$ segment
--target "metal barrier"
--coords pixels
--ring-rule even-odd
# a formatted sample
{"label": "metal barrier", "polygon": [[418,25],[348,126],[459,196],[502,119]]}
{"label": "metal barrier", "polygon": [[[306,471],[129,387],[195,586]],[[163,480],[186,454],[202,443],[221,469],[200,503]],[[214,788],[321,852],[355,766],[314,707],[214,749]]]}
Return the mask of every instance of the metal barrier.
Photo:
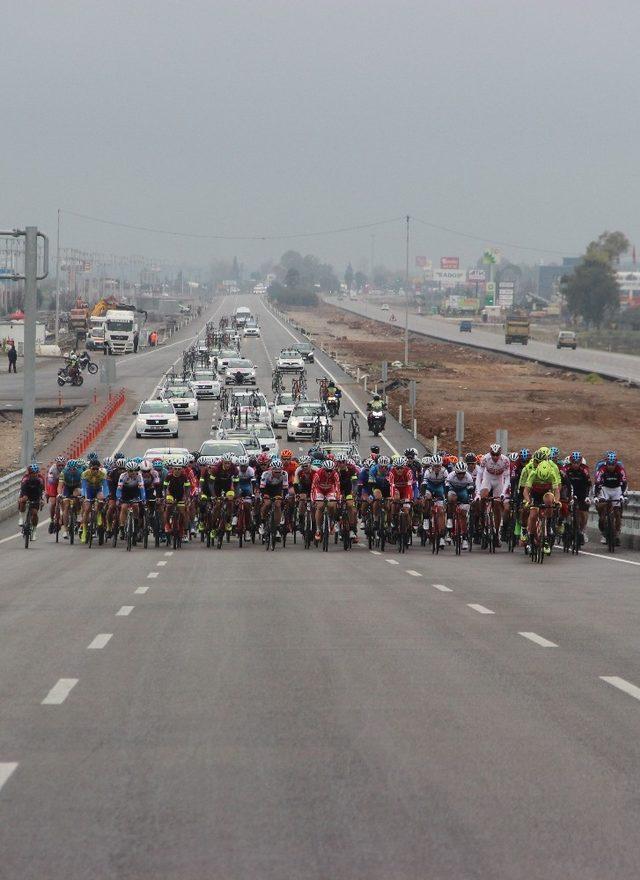
{"label": "metal barrier", "polygon": [[22,469],[6,475],[0,478],[0,520],[5,518],[17,510],[17,506],[18,492],[24,471]]}

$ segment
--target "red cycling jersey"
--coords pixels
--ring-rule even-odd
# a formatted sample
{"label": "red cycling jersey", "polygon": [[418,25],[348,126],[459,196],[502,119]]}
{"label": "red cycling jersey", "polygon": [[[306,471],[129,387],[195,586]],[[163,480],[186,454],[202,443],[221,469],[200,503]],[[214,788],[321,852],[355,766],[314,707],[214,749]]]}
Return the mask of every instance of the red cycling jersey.
{"label": "red cycling jersey", "polygon": [[337,499],[340,495],[340,483],[338,473],[334,470],[329,471],[321,467],[314,475],[311,486],[311,494],[312,500],[323,500],[325,497]]}

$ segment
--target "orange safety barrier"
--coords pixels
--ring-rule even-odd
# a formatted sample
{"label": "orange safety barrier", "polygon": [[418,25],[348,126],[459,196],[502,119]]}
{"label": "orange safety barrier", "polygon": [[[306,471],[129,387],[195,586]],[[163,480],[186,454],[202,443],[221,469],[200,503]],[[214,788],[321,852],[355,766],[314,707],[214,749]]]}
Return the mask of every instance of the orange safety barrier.
{"label": "orange safety barrier", "polygon": [[125,390],[121,388],[118,392],[109,396],[109,400],[99,413],[83,431],[78,437],[73,440],[65,452],[66,458],[78,458],[92,444],[123,405],[125,401]]}

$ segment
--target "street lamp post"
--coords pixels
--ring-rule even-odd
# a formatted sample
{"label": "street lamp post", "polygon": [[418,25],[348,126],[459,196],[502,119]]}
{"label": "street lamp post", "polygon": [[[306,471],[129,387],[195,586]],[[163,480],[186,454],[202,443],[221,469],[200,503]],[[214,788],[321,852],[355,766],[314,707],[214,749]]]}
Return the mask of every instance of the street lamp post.
{"label": "street lamp post", "polygon": [[406,214],[406,255],[405,278],[405,323],[404,346],[404,361],[406,367],[409,362],[409,333],[408,326],[409,304],[409,242],[410,216]]}

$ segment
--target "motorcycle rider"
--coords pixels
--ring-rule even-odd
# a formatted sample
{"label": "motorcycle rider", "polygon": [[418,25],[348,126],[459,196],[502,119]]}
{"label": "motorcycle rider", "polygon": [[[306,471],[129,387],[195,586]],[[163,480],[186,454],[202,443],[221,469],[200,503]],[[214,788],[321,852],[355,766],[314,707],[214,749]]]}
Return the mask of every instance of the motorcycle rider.
{"label": "motorcycle rider", "polygon": [[379,418],[381,416],[381,430],[384,430],[386,423],[386,416],[384,412],[385,406],[380,394],[375,393],[372,398],[367,404],[367,418],[369,430],[372,430],[372,424],[375,418]]}

